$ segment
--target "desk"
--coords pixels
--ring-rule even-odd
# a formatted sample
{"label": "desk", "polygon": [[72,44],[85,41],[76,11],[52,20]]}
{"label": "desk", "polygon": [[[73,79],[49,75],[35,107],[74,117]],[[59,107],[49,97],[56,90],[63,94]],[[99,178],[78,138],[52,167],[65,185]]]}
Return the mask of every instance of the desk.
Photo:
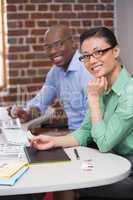
{"label": "desk", "polygon": [[[101,153],[95,149],[84,147],[77,147],[79,154],[81,158],[80,160],[76,160],[73,150],[73,148],[66,148],[65,150],[73,161],[68,162],[56,163],[52,163],[32,165],[28,171],[21,178],[15,185],[10,187],[6,186],[0,186],[0,195],[7,195],[22,194],[39,193],[53,191],[60,191],[76,189],[88,187],[93,187],[110,184],[121,180],[128,176],[130,169],[131,165],[129,161],[122,157],[109,153]],[[86,171],[81,168],[82,161],[86,159],[92,159],[94,167],[91,171]]]}
{"label": "desk", "polygon": [[[121,180],[125,178],[129,175],[131,166],[130,162],[126,159],[120,156],[114,154],[108,153],[101,153],[95,149],[84,147],[76,147],[78,151],[80,156],[80,160],[76,160],[73,148],[65,148],[66,153],[70,156],[71,160],[70,162],[50,163],[44,164],[40,164],[32,165],[28,171],[22,176],[14,186],[0,186],[0,196],[9,195],[21,194],[40,193],[54,191],[60,191],[76,189],[88,187],[93,187],[110,184]],[[93,164],[92,170],[86,171],[81,168],[82,161],[87,159],[91,159]],[[6,112],[2,109],[5,113],[5,115],[0,115],[1,118],[6,117]],[[0,138],[3,135],[1,134]]]}

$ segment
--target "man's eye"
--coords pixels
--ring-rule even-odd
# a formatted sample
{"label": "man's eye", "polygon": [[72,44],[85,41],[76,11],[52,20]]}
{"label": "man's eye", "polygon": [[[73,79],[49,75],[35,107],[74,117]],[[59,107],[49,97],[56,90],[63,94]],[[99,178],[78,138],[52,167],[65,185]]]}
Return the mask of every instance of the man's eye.
{"label": "man's eye", "polygon": [[60,42],[57,42],[53,43],[53,46],[55,47],[60,45]]}
{"label": "man's eye", "polygon": [[88,54],[83,56],[85,58],[90,58],[90,55]]}

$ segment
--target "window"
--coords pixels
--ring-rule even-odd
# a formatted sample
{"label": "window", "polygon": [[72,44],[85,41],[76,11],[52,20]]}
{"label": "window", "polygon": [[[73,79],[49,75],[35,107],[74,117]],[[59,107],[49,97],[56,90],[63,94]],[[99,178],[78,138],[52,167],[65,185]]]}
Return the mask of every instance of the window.
{"label": "window", "polygon": [[1,89],[4,85],[4,75],[5,77],[4,72],[5,72],[4,69],[4,57],[3,54],[4,56],[3,52],[4,48],[3,45],[4,47],[3,43],[4,45],[3,38],[3,18],[2,14],[3,16],[2,7],[2,2],[4,1],[0,1],[0,87]]}

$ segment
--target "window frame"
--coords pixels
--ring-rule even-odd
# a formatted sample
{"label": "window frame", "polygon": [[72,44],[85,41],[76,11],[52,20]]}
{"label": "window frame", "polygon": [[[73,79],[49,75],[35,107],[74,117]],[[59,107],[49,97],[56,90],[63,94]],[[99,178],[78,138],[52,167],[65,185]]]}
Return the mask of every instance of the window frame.
{"label": "window frame", "polygon": [[3,70],[2,68],[3,83],[0,85],[0,91],[1,91],[6,87],[7,83],[7,77],[6,64],[5,49],[5,29],[4,16],[5,12],[4,5],[4,1],[2,1],[4,0],[0,1],[0,9],[1,13],[0,11],[1,19],[1,32],[2,44],[2,48],[0,54],[2,62],[1,62]]}

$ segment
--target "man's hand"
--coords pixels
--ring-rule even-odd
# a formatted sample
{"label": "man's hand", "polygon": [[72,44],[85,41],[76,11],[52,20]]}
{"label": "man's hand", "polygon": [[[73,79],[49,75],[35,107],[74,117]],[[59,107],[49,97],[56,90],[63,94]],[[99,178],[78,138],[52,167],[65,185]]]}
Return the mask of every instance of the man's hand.
{"label": "man's hand", "polygon": [[14,105],[14,106],[8,108],[7,110],[9,115],[13,118],[19,118],[22,124],[23,123],[24,123],[28,121],[36,118],[40,116],[41,114],[41,113],[40,109],[36,107],[32,107],[28,110],[24,110],[24,109],[18,106],[18,107]]}
{"label": "man's hand", "polygon": [[14,105],[14,106],[7,108],[8,114],[13,118],[19,118],[22,123],[26,122],[30,120],[30,116],[29,112],[25,111],[23,108],[19,107],[18,107]]}

